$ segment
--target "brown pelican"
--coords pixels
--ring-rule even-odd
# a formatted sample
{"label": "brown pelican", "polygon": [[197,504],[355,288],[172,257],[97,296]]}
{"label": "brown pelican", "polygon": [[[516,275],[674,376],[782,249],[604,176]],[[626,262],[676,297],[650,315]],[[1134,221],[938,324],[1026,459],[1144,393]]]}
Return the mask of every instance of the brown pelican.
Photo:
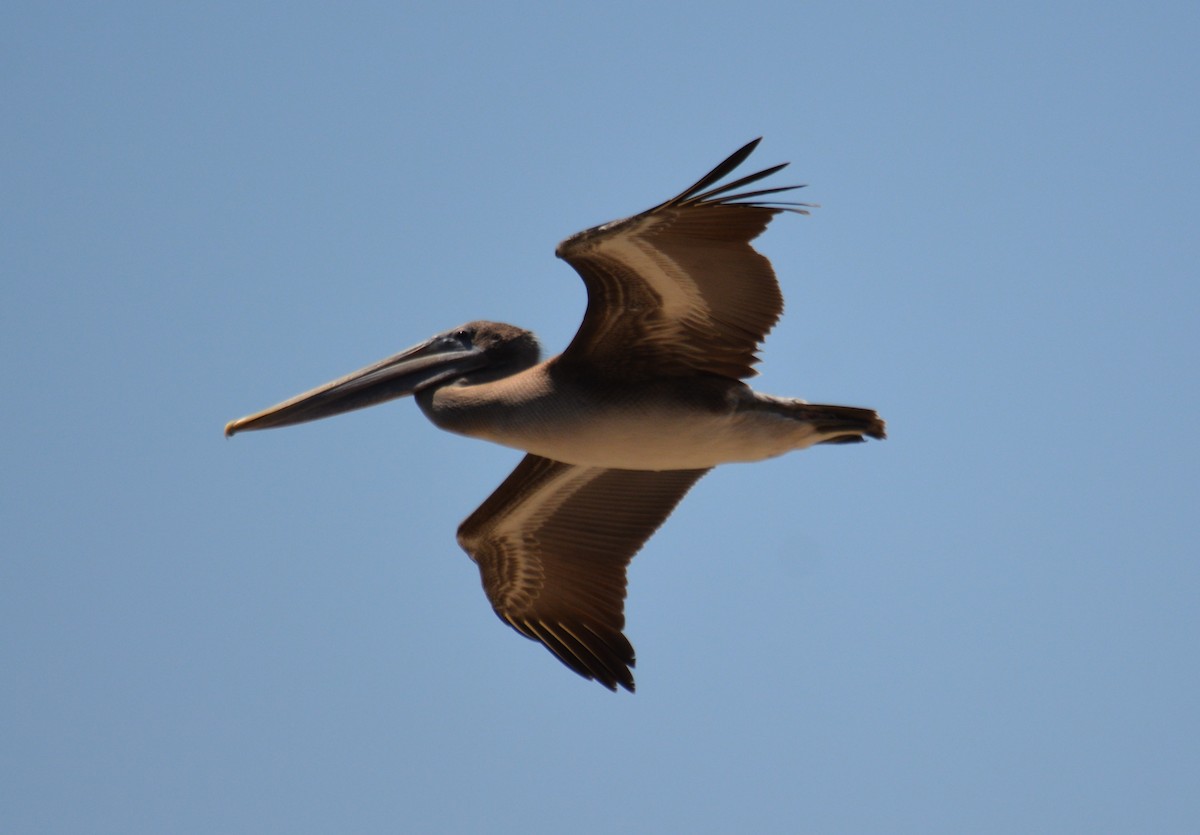
{"label": "brown pelican", "polygon": [[500,618],[526,637],[539,641],[570,669],[609,688],[633,690],[634,649],[623,633],[627,564],[693,485],[718,463],[761,460],[815,444],[854,442],[885,437],[884,423],[873,410],[774,397],[755,392],[741,380],[754,375],[755,350],[782,313],[782,298],[772,267],[750,244],[780,211],[807,214],[806,205],[768,197],[800,186],[737,191],[782,169],[786,162],[717,187],[759,144],[754,139],[682,193],[642,213],[567,237],[555,251],[581,275],[589,297],[583,322],[565,352],[542,363],[534,334],[512,325],[478,320],[444,332],[408,350],[225,427],[226,434],[302,423],[412,394],[425,415],[439,428],[524,450],[527,454],[509,477],[458,529],[458,543],[478,565],[487,597]]}

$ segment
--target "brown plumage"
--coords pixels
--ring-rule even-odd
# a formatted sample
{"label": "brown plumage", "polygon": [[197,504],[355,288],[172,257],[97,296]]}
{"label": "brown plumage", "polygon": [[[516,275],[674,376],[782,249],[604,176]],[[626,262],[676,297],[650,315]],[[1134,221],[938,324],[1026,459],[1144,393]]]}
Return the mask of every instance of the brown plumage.
{"label": "brown plumage", "polygon": [[609,687],[633,688],[634,649],[623,634],[626,569],[633,556],[665,520],[689,489],[707,470],[638,471],[575,466],[528,454],[503,484],[458,528],[458,542],[478,564],[486,595],[500,617],[525,636],[541,642],[570,668]]}
{"label": "brown plumage", "polygon": [[742,148],[681,194],[633,217],[595,227],[565,239],[555,253],[573,266],[583,279],[588,291],[588,306],[580,329],[560,360],[565,363],[588,363],[590,371],[627,378],[630,374],[660,376],[711,373],[738,380],[754,375],[755,350],[782,314],[783,298],[769,261],[750,246],[775,214],[785,211],[806,214],[808,204],[763,202],[759,198],[803,187],[787,186],[743,192],[735,191],[781,170],[786,164],[771,167],[709,191],[704,191],[742,163],[760,142],[756,139]]}
{"label": "brown plumage", "polygon": [[884,438],[884,423],[872,409],[817,404],[760,394],[741,381],[753,375],[756,349],[782,313],[783,299],[769,261],[750,246],[774,216],[785,211],[806,214],[806,204],[765,199],[800,186],[743,190],[784,167],[780,164],[717,187],[758,145],[757,139],[737,151],[685,192],[640,214],[584,231],[563,241],[555,252],[577,270],[587,287],[588,307],[576,336],[562,354],[542,363],[536,338],[524,328],[478,320],[436,336],[413,348],[276,406],[226,425],[226,434],[313,420],[413,393],[422,411],[440,428],[527,451],[517,468],[459,528],[457,541],[478,565],[485,593],[500,618],[525,636],[539,642],[572,670],[611,689],[633,690],[634,649],[623,633],[627,565],[692,486],[717,463],[759,460],[817,444]]}

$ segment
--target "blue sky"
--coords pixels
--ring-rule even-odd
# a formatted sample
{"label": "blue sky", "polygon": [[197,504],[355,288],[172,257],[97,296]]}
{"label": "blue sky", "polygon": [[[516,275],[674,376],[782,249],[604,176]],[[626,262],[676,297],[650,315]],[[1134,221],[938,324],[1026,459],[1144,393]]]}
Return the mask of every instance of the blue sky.
{"label": "blue sky", "polygon": [[[0,600],[0,822],[5,832],[1194,832],[1200,820],[1200,732],[1197,383],[1200,12],[1194,3],[814,3],[404,4],[17,4],[0,25],[0,361],[3,365]],[[875,407],[889,420],[890,440],[722,468],[702,481],[632,565],[627,615],[638,658],[638,694],[613,694],[578,678],[495,619],[453,531],[514,466],[520,454],[436,431],[410,402],[226,442],[222,424],[474,317],[532,327],[552,353],[566,346],[584,310],[583,284],[552,252],[563,236],[658,203],[758,134],[761,165],[787,160],[817,212],[778,219],[758,243],[775,264],[789,307],[765,347],[757,386],[772,393]]]}

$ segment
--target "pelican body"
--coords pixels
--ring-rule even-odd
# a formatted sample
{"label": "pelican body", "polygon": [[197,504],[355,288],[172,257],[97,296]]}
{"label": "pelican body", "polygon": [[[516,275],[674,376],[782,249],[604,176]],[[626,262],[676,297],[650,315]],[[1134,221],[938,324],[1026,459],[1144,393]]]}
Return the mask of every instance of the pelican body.
{"label": "pelican body", "polygon": [[780,165],[713,187],[744,161],[759,143],[745,145],[682,194],[637,215],[587,230],[562,241],[555,253],[578,270],[588,290],[588,307],[579,331],[563,353],[543,362],[535,335],[513,325],[475,320],[264,411],[228,423],[225,434],[303,423],[412,394],[423,413],[441,429],[526,451],[518,467],[458,529],[458,542],[479,567],[485,592],[499,617],[525,636],[540,642],[573,671],[609,687],[633,690],[634,649],[623,633],[627,564],[698,479],[719,463],[759,461],[818,444],[885,438],[884,422],[872,409],[815,404],[757,393],[742,381],[753,375],[757,347],[782,313],[782,297],[770,263],[749,244],[777,213],[807,214],[808,204],[762,199],[800,186],[738,191],[784,168]]}

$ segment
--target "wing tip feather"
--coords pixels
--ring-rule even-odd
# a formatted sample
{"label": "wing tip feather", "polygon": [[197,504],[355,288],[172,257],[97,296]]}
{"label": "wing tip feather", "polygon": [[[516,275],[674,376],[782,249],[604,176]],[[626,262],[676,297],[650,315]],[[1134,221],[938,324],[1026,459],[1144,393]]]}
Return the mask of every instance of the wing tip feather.
{"label": "wing tip feather", "polygon": [[556,257],[568,261],[588,250],[594,242],[645,220],[656,213],[669,209],[732,206],[739,206],[749,210],[768,212],[773,215],[784,211],[807,216],[818,204],[789,201],[753,199],[806,187],[806,184],[787,185],[738,193],[729,193],[775,174],[791,163],[784,162],[752,173],[720,186],[710,188],[741,166],[763,140],[760,136],[743,145],[692,185],[675,196],[640,213],[583,230],[564,239],[555,248]]}
{"label": "wing tip feather", "polygon": [[[595,681],[615,693],[619,687],[633,693],[636,687],[632,669],[637,665],[633,647],[623,634],[582,622],[574,629],[565,623],[549,623],[541,619],[519,618],[499,613],[502,620],[524,636],[541,644],[564,665],[583,678]],[[584,629],[593,637],[579,634]]]}

